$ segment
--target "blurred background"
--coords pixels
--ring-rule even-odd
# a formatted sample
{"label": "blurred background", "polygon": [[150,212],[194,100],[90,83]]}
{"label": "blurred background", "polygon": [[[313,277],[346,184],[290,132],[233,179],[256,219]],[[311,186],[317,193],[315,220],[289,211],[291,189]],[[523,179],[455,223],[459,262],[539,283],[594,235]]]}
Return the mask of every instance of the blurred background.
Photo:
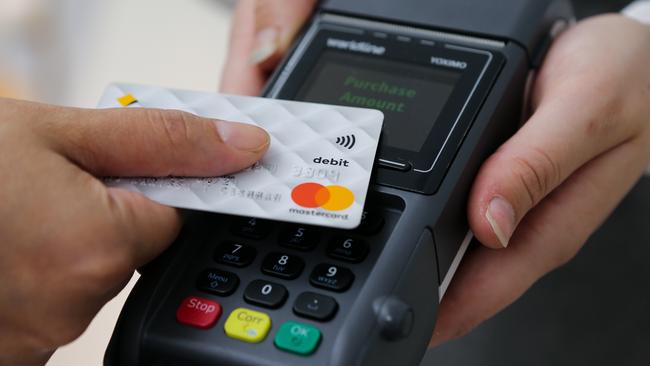
{"label": "blurred background", "polygon": [[[0,0],[0,96],[5,96],[80,107],[94,107],[106,86],[112,82],[121,81],[209,91],[216,91],[228,43],[232,2],[204,0],[110,0]],[[137,277],[137,275],[115,299],[105,306],[81,338],[56,352],[47,365],[52,366],[101,365],[103,353],[121,308]]]}
{"label": "blurred background", "polygon": [[1,0],[0,8],[0,95],[52,103],[93,108],[107,83],[114,81],[125,81],[215,91],[226,49],[232,3],[226,1],[196,0],[184,1],[166,0],[162,1],[146,0],[131,1],[121,0],[104,1],[96,0]]}
{"label": "blurred background", "polygon": [[[223,0],[111,0],[1,0],[0,5],[0,96],[5,96],[80,107],[94,107],[107,83],[121,81],[209,91],[216,90],[227,47],[233,1]],[[642,269],[650,258],[650,249],[640,255],[637,249],[650,241],[647,224],[650,201],[650,183],[645,178],[645,188],[637,187],[613,217],[594,238],[595,243],[568,266],[546,278],[512,307],[464,339],[430,352],[423,364],[434,365],[604,364],[650,365],[650,299],[646,294],[650,271]],[[135,276],[126,289],[103,309],[80,339],[56,352],[47,365],[100,365],[104,350],[120,309],[135,281]],[[617,11],[629,2],[624,0],[575,0],[577,12],[580,18],[607,11]],[[612,258],[621,261],[620,277],[608,275]],[[624,251],[610,258],[614,243]],[[621,278],[630,279],[629,284],[621,286]],[[537,330],[532,333],[522,331],[522,327]]]}

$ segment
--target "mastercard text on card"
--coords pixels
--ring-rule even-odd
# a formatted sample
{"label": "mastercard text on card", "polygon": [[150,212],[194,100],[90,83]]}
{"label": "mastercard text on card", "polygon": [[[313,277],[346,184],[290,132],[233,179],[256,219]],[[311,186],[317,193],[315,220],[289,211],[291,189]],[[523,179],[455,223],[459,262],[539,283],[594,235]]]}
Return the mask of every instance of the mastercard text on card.
{"label": "mastercard text on card", "polygon": [[226,176],[198,178],[170,177],[150,177],[106,178],[107,185],[139,192],[155,201],[175,207],[251,217],[350,229],[357,227],[361,220],[383,121],[383,114],[376,110],[242,96],[223,95],[214,93],[166,89],[159,87],[125,84],[112,84],[106,90],[99,103],[99,108],[156,108],[181,110],[204,117],[252,124],[264,128],[271,136],[270,148],[261,161],[246,169]]}

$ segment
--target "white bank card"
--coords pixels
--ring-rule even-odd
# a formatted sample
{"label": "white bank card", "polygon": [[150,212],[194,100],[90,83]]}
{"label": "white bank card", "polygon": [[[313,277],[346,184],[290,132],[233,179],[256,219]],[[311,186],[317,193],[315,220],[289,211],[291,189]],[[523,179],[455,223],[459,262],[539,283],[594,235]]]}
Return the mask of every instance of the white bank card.
{"label": "white bank card", "polygon": [[383,121],[383,114],[376,110],[242,96],[223,95],[214,93],[166,89],[159,87],[124,84],[113,84],[107,88],[99,103],[99,108],[156,108],[181,110],[205,117],[252,124],[264,128],[271,136],[270,148],[262,160],[252,167],[227,176],[203,178],[166,177],[162,178],[112,178],[106,180],[106,184],[142,193],[154,201],[175,207],[251,217],[350,229],[360,224]]}

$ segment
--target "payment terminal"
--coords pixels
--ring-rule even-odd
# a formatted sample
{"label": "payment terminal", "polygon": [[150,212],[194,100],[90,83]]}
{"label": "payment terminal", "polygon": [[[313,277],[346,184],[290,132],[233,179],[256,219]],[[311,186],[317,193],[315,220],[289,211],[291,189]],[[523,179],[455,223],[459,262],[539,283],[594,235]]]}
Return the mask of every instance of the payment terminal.
{"label": "payment terminal", "polygon": [[[418,365],[423,356],[434,328],[438,305],[472,239],[466,219],[466,202],[473,179],[481,164],[520,125],[527,86],[555,36],[572,21],[572,9],[566,0],[371,0],[323,0],[263,92],[268,97],[379,109],[386,116],[363,220],[357,229],[344,230],[190,211],[181,235],[167,252],[141,270],[141,276],[122,311],[105,356],[105,365],[224,365],[247,366],[312,365]],[[354,148],[353,137],[339,142]]]}

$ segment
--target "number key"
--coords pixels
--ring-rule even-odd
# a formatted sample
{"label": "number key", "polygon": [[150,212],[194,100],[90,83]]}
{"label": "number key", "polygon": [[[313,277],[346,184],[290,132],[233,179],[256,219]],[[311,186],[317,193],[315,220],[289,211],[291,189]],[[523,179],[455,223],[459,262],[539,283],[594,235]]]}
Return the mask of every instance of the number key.
{"label": "number key", "polygon": [[349,269],[335,265],[323,263],[316,266],[312,272],[310,278],[310,282],[313,286],[339,292],[347,290],[351,285],[354,279],[354,275]]}
{"label": "number key", "polygon": [[270,308],[278,308],[284,303],[288,295],[287,289],[283,286],[279,284],[263,280],[253,280],[247,287],[244,293],[244,299],[249,303]]}
{"label": "number key", "polygon": [[240,218],[236,220],[232,229],[235,234],[246,237],[254,239],[261,239],[267,236],[272,228],[270,222],[261,219],[253,218]]}
{"label": "number key", "polygon": [[216,249],[214,258],[217,262],[238,267],[243,267],[249,265],[254,259],[256,255],[256,250],[252,247],[238,242],[228,241],[223,243]]}
{"label": "number key", "polygon": [[221,296],[227,296],[233,293],[239,285],[239,279],[237,275],[233,273],[214,268],[210,268],[203,271],[198,278],[196,284],[199,290]]}
{"label": "number key", "polygon": [[335,237],[330,243],[327,249],[328,255],[334,258],[352,262],[360,262],[365,258],[368,253],[368,245],[363,240],[341,236],[339,237]]}
{"label": "number key", "polygon": [[267,255],[262,264],[262,271],[266,274],[285,279],[294,279],[298,277],[304,268],[304,262],[300,257],[279,252],[274,252]]}
{"label": "number key", "polygon": [[383,217],[378,212],[374,211],[364,211],[362,215],[362,219],[360,224],[356,231],[363,234],[370,235],[378,233],[384,225],[385,221]]}
{"label": "number key", "polygon": [[301,250],[311,250],[317,244],[319,237],[318,232],[313,228],[309,228],[302,226],[292,226],[281,232],[279,240],[281,245]]}
{"label": "number key", "polygon": [[294,313],[300,316],[320,321],[326,321],[332,318],[337,311],[338,305],[335,299],[329,296],[319,294],[311,292],[303,292],[295,300],[293,308]]}

